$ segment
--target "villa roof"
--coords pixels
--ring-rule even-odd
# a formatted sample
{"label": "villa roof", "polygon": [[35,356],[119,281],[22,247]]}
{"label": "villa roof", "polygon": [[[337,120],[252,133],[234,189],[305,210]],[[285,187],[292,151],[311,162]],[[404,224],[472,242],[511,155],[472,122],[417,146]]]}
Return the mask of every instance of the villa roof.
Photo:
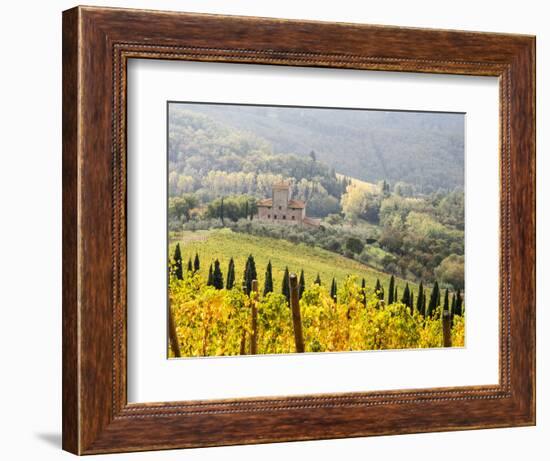
{"label": "villa roof", "polygon": [[288,205],[289,208],[305,208],[305,202],[301,200],[296,200],[292,199],[294,200],[289,200]]}
{"label": "villa roof", "polygon": [[[295,209],[301,209],[305,208],[305,202],[301,200],[294,200],[294,199],[288,201],[288,208]],[[265,198],[267,199],[262,199],[257,202],[257,206],[262,207],[271,207],[272,205],[272,199],[270,198]]]}

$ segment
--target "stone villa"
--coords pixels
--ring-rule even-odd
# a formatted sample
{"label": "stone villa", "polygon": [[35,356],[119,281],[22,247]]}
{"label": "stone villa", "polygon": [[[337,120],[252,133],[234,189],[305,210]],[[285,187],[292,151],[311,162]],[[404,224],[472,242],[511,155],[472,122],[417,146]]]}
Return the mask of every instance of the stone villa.
{"label": "stone villa", "polygon": [[306,205],[304,201],[292,199],[290,185],[286,183],[279,183],[272,186],[272,197],[260,200],[257,204],[258,210],[257,219],[264,221],[268,221],[281,224],[290,225],[303,225],[316,227],[320,225],[320,220],[311,218],[306,215]]}

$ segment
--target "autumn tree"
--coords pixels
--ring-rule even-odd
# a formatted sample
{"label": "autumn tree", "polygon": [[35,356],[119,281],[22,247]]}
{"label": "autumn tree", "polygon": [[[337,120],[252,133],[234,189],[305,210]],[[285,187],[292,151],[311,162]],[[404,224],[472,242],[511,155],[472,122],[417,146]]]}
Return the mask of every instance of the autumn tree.
{"label": "autumn tree", "polygon": [[168,220],[189,221],[191,218],[191,210],[198,206],[198,200],[194,195],[190,194],[183,194],[182,196],[170,197],[168,203]]}
{"label": "autumn tree", "polygon": [[451,284],[456,291],[464,288],[464,256],[462,255],[451,254],[442,260],[435,270],[435,274],[438,279],[445,283]]}
{"label": "autumn tree", "polygon": [[370,222],[377,223],[379,219],[380,205],[380,201],[379,197],[363,187],[352,184],[348,184],[346,191],[341,200],[342,210],[347,220],[355,222],[359,219],[365,219]]}

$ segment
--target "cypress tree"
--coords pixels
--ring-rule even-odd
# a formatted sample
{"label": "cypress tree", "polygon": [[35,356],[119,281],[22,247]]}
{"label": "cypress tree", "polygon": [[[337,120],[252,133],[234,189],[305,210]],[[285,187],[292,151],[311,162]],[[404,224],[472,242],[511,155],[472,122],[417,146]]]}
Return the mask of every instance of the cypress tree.
{"label": "cypress tree", "polygon": [[455,313],[457,315],[463,315],[462,297],[459,289],[456,294]]}
{"label": "cypress tree", "polygon": [[214,263],[214,267],[212,280],[212,284],[215,288],[219,290],[223,289],[224,284],[223,279],[223,275],[220,268],[220,264],[217,258]]}
{"label": "cypress tree", "polygon": [[445,291],[444,299],[444,303],[443,310],[445,311],[449,311],[449,292],[447,288]]}
{"label": "cypress tree", "polygon": [[401,301],[405,306],[409,306],[410,302],[410,289],[408,283],[407,283],[405,288],[403,292],[403,297],[402,295]]}
{"label": "cypress tree", "polygon": [[384,298],[384,291],[382,286],[378,278],[377,279],[375,287],[375,293],[377,297],[379,300],[383,300]]}
{"label": "cypress tree", "polygon": [[451,304],[450,309],[451,317],[454,317],[455,313],[456,303],[456,294],[454,293],[453,292],[451,300]]}
{"label": "cypress tree", "polygon": [[332,280],[330,296],[335,301],[333,302],[337,302],[337,284],[334,278]]}
{"label": "cypress tree", "polygon": [[246,263],[244,275],[244,280],[246,284],[246,294],[249,295],[252,289],[252,281],[257,279],[257,273],[254,259],[252,255],[249,255]]}
{"label": "cypress tree", "polygon": [[421,312],[423,316],[425,316],[427,315],[426,308],[426,295],[424,291],[422,299],[422,308]]}
{"label": "cypress tree", "polygon": [[433,314],[438,305],[440,305],[440,296],[438,283],[437,280],[434,284],[431,294],[430,299],[428,306],[428,308],[427,315],[431,317]]}
{"label": "cypress tree", "polygon": [[207,286],[213,286],[213,271],[212,264],[210,264],[208,278],[207,282]]}
{"label": "cypress tree", "polygon": [[419,287],[419,290],[417,298],[417,303],[416,308],[418,312],[423,314],[423,301],[424,293],[423,284],[421,280]]}
{"label": "cypress tree", "polygon": [[193,272],[193,269],[192,260],[193,259],[189,258],[187,266],[187,272],[189,273]]}
{"label": "cypress tree", "polygon": [[398,289],[396,285],[394,293],[394,302],[397,302],[398,300]]}
{"label": "cypress tree", "polygon": [[233,288],[235,280],[235,266],[233,258],[231,256],[228,266],[227,279],[226,284],[226,288],[229,290]]}
{"label": "cypress tree", "polygon": [[175,275],[178,280],[182,280],[183,278],[183,273],[182,258],[181,251],[179,243],[177,243],[175,248],[174,255],[174,271]]}
{"label": "cypress tree", "polygon": [[288,267],[285,267],[285,271],[283,276],[282,287],[282,294],[286,297],[287,301],[287,303],[290,303],[290,293],[289,276],[289,272]]}
{"label": "cypress tree", "polygon": [[318,273],[314,283],[320,286],[321,285],[321,281],[319,273]]}
{"label": "cypress tree", "polygon": [[366,283],[365,278],[362,278],[361,290],[362,294],[363,304],[366,308],[367,302],[366,287]]}
{"label": "cypress tree", "polygon": [[194,272],[198,272],[200,269],[200,260],[198,254],[199,253],[196,253],[194,261]]}
{"label": "cypress tree", "polygon": [[414,292],[415,291],[411,290],[410,295],[410,302],[409,307],[411,311],[411,314],[413,314],[414,308]]}
{"label": "cypress tree", "polygon": [[220,204],[220,218],[223,226],[225,225],[224,222],[224,199],[222,196]]}
{"label": "cypress tree", "polygon": [[264,289],[263,294],[264,296],[273,291],[272,266],[270,260],[266,268],[265,276]]}
{"label": "cypress tree", "polygon": [[394,288],[395,282],[393,274],[390,279],[388,290],[388,305],[393,304],[394,302],[395,286]]}
{"label": "cypress tree", "polygon": [[299,293],[299,298],[300,300],[302,296],[304,291],[305,291],[305,278],[303,269],[302,269],[300,274],[298,287]]}

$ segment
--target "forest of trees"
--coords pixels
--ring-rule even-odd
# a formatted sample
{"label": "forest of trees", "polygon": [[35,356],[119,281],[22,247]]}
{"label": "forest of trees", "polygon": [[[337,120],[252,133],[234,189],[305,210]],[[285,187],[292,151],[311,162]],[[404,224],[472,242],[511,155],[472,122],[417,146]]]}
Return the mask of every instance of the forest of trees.
{"label": "forest of trees", "polygon": [[[323,109],[231,105],[221,106],[213,104],[175,104],[170,106],[170,125],[174,134],[181,133],[178,137],[183,140],[188,124],[186,113],[188,109],[218,124],[227,127],[228,131],[249,134],[246,141],[252,149],[267,147],[278,153],[293,153],[306,159],[312,149],[316,152],[318,160],[337,169],[339,173],[370,182],[386,179],[393,184],[403,181],[414,186],[419,192],[427,193],[464,186],[464,114],[442,113]],[[229,151],[237,145],[229,139],[225,146]],[[193,152],[194,146],[190,146],[189,152]],[[204,132],[203,140],[209,133]]]}
{"label": "forest of trees", "polygon": [[[179,123],[170,126],[169,141],[169,175],[168,179],[170,203],[171,217],[183,215],[178,208],[182,197],[186,200],[187,210],[194,208],[197,203],[208,203],[223,196],[248,196],[262,198],[270,196],[272,184],[292,178],[292,187],[293,197],[308,202],[308,209],[311,215],[320,217],[341,211],[340,200],[348,184],[346,178],[339,178],[334,170],[310,155],[304,157],[294,154],[274,154],[269,144],[249,133],[238,132],[214,123],[206,117],[188,112],[178,112]],[[184,217],[190,219],[185,210]]]}

